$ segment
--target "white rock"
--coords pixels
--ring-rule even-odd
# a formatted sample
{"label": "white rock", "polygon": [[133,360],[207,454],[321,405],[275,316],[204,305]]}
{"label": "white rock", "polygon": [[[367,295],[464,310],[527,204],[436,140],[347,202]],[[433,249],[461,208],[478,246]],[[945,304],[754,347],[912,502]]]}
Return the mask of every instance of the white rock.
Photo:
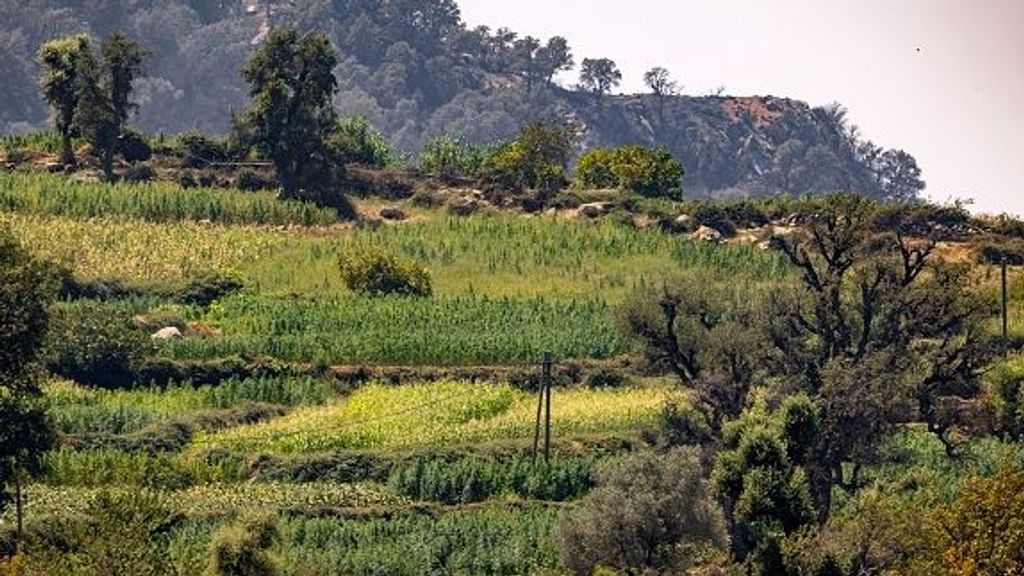
{"label": "white rock", "polygon": [[166,340],[179,339],[184,336],[178,328],[172,326],[170,327],[166,327],[151,335],[152,340]]}

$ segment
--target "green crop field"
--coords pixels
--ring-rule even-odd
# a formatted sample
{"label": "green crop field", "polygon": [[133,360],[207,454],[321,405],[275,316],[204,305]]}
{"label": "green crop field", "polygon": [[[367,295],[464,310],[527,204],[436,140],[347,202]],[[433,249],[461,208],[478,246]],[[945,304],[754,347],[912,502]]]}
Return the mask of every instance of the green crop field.
{"label": "green crop field", "polygon": [[[342,402],[317,408],[301,408],[284,417],[267,423],[239,427],[195,438],[194,446],[205,449],[220,448],[245,452],[257,451],[287,455],[310,454],[350,449],[403,449],[424,446],[463,445],[503,439],[528,439],[533,433],[536,395],[516,390],[506,385],[484,385],[455,382],[436,382],[395,388],[384,385],[373,385],[363,388]],[[633,430],[651,423],[666,398],[668,390],[657,388],[602,390],[575,389],[556,392],[552,412],[552,433],[559,437]]]}

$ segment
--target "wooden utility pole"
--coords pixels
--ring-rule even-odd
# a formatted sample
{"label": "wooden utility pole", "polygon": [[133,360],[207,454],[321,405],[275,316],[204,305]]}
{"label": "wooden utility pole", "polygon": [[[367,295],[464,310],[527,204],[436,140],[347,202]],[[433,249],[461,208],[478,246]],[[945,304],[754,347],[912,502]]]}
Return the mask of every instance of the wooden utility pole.
{"label": "wooden utility pole", "polygon": [[1004,255],[1001,259],[1001,304],[1002,326],[1002,337],[1005,345],[1008,341],[1008,277],[1007,260]]}
{"label": "wooden utility pole", "polygon": [[542,414],[543,408],[544,434],[544,458],[547,463],[550,458],[551,428],[551,386],[552,378],[551,374],[553,362],[551,352],[546,352],[543,357],[542,370],[542,377],[538,389],[538,398],[535,423],[535,430],[532,451],[532,461],[536,464],[540,441]]}
{"label": "wooden utility pole", "polygon": [[544,453],[545,463],[549,462],[550,456],[551,432],[551,410],[552,376],[551,374],[553,361],[551,353],[547,352],[544,354],[543,367],[543,372],[544,388],[546,392],[545,423],[545,436]]}

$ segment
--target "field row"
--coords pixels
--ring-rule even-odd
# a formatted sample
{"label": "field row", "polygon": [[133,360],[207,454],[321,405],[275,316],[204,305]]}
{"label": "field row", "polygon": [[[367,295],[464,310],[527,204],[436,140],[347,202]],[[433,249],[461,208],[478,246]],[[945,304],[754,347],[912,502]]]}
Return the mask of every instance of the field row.
{"label": "field row", "polygon": [[428,299],[345,297],[310,300],[265,298],[244,295],[228,298],[214,305],[203,321],[222,331],[216,338],[188,339],[170,343],[165,352],[178,359],[209,359],[233,356],[267,356],[284,360],[344,364],[454,365],[536,363],[546,350],[562,358],[605,358],[623,352],[624,346],[617,335],[609,306],[598,301],[568,301],[544,299],[516,300],[477,298],[441,297]]}
{"label": "field row", "polygon": [[609,222],[589,223],[554,217],[527,218],[511,215],[485,215],[462,219],[431,212],[418,221],[372,229],[338,227],[277,229],[264,227],[208,225],[190,221],[158,223],[142,221],[97,220],[15,213],[0,210],[0,226],[9,226],[19,239],[42,257],[64,263],[85,279],[118,279],[135,285],[171,284],[201,271],[238,271],[255,293],[282,296],[296,294],[338,295],[348,293],[338,269],[338,257],[342,252],[378,249],[418,261],[430,272],[435,294],[521,298],[540,296],[563,299],[596,298],[613,303],[640,285],[653,283],[670,274],[703,273],[750,283],[771,282],[788,276],[789,266],[776,254],[763,252],[752,246],[717,246]]}
{"label": "field row", "polygon": [[[534,431],[536,396],[505,385],[487,385],[457,382],[437,382],[396,388],[378,384],[366,386],[344,400],[317,407],[302,407],[283,417],[263,423],[236,427],[213,433],[198,435],[193,442],[193,449],[288,455],[314,454],[347,450],[397,450],[428,446],[455,446],[494,441],[530,438]],[[670,390],[662,388],[645,388],[602,390],[575,388],[555,391],[552,408],[552,435],[563,438],[578,435],[632,431],[653,424]]]}
{"label": "field row", "polygon": [[337,216],[333,211],[316,207],[312,204],[277,200],[274,194],[265,192],[246,192],[209,188],[185,189],[178,185],[164,182],[154,183],[76,183],[62,176],[36,173],[0,173],[0,210],[25,214],[66,216],[78,219],[107,218],[130,218],[156,222],[207,221],[228,224],[272,224],[325,225],[337,222]]}

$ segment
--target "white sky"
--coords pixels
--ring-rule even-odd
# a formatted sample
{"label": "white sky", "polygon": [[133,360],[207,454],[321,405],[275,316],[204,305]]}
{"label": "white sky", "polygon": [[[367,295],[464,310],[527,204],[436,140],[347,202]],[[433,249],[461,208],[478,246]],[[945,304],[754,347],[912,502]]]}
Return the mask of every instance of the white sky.
{"label": "white sky", "polygon": [[624,75],[623,92],[642,91],[642,73],[655,64],[668,68],[689,94],[705,94],[722,85],[728,94],[787,96],[821,106],[837,100],[849,109],[851,120],[866,136],[881,146],[906,149],[918,159],[932,199],[972,198],[974,211],[1024,213],[1024,105],[1024,0],[514,0],[458,0],[466,24],[510,27],[516,32],[546,38],[556,34],[567,37],[578,63],[584,57],[609,57],[617,62]]}

